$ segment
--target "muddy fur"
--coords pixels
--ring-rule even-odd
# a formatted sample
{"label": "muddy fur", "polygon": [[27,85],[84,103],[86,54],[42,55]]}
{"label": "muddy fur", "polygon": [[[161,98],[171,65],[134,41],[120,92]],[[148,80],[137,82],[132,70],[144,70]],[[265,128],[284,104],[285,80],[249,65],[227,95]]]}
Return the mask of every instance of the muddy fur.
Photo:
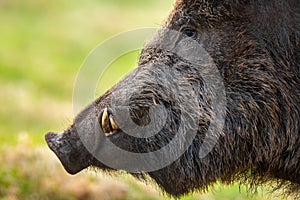
{"label": "muddy fur", "polygon": [[[255,188],[257,185],[266,184],[275,189],[283,189],[283,194],[291,194],[298,197],[300,193],[300,19],[300,5],[298,0],[211,0],[180,0],[175,3],[175,8],[163,26],[170,29],[183,32],[189,29],[194,31],[192,37],[200,43],[211,56],[219,69],[225,85],[227,102],[225,124],[222,134],[213,150],[203,160],[198,157],[199,149],[211,118],[210,99],[214,94],[209,90],[197,72],[196,67],[185,61],[165,51],[151,47],[151,42],[143,49],[140,59],[138,68],[104,95],[94,102],[99,114],[104,107],[108,107],[112,92],[120,91],[126,86],[132,83],[131,92],[132,96],[131,109],[132,117],[137,123],[144,124],[147,119],[143,117],[153,102],[164,105],[168,111],[168,119],[166,125],[159,134],[149,139],[139,139],[120,133],[110,138],[114,143],[123,148],[134,152],[149,152],[160,148],[171,140],[180,122],[179,115],[189,111],[176,106],[173,96],[163,91],[158,83],[164,72],[165,68],[147,67],[149,63],[162,63],[176,69],[178,78],[189,79],[191,83],[182,94],[182,98],[188,100],[189,91],[193,90],[197,95],[200,109],[197,135],[192,144],[180,158],[170,165],[157,171],[132,175],[139,177],[151,176],[168,194],[178,196],[196,190],[205,190],[217,181],[230,184],[236,182]],[[87,164],[104,169],[108,168],[92,157]]]}

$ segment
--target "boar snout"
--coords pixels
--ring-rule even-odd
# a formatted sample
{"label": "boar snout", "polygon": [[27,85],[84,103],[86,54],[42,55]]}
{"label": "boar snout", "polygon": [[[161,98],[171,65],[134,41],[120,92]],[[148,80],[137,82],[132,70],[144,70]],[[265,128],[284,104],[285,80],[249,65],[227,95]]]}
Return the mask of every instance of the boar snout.
{"label": "boar snout", "polygon": [[79,138],[72,138],[70,132],[65,132],[61,134],[58,134],[50,132],[46,134],[45,138],[47,143],[49,147],[57,156],[61,162],[67,172],[71,174],[75,174],[88,167],[89,163],[89,157],[90,157],[87,151],[82,144]]}

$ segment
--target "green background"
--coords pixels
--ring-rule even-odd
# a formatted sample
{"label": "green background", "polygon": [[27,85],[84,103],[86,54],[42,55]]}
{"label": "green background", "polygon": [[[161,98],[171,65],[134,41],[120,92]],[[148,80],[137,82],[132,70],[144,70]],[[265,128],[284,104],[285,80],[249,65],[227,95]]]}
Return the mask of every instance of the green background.
{"label": "green background", "polygon": [[[58,160],[47,147],[44,140],[44,134],[49,131],[60,132],[70,125],[73,117],[72,104],[72,92],[77,73],[81,65],[92,49],[102,42],[118,33],[138,28],[149,27],[158,27],[172,10],[173,0],[75,0],[71,1],[63,0],[56,1],[40,0],[0,0],[0,164],[0,199],[145,199],[169,199],[154,183],[145,184],[124,173],[120,173],[110,176],[94,170],[88,170],[76,176],[70,176],[62,168]],[[248,195],[244,187],[240,188],[236,184],[232,186],[225,186],[217,184],[205,194],[196,193],[180,198],[184,200],[201,199],[234,199],[238,200],[249,199],[271,199],[266,189],[259,188],[256,194]],[[106,73],[97,91],[97,95],[101,95],[105,90],[109,88],[137,64],[138,52],[134,52],[122,57],[113,63],[113,71]]]}

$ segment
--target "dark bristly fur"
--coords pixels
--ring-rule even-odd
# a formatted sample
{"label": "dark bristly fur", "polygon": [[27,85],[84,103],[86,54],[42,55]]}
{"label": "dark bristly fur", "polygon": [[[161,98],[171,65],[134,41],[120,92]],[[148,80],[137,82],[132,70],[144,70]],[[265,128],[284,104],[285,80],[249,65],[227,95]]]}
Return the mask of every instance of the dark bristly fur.
{"label": "dark bristly fur", "polygon": [[[197,31],[196,38],[203,46],[213,59],[219,69],[225,85],[227,103],[225,123],[222,134],[213,150],[203,159],[199,159],[198,155],[203,135],[206,131],[211,118],[210,97],[211,93],[206,87],[202,79],[197,73],[193,74],[195,67],[163,50],[154,49],[147,45],[142,52],[137,70],[129,75],[94,103],[99,113],[103,108],[108,107],[112,92],[120,90],[130,82],[137,80],[132,90],[132,117],[138,123],[140,117],[147,113],[147,108],[153,104],[153,99],[166,107],[169,115],[166,125],[159,134],[147,139],[137,139],[122,133],[117,134],[111,137],[112,141],[119,146],[132,152],[149,152],[160,148],[171,140],[178,127],[180,113],[186,112],[175,104],[172,96],[160,90],[159,79],[166,69],[151,67],[142,67],[150,63],[162,63],[174,68],[184,77],[188,77],[192,82],[190,90],[195,90],[198,95],[201,111],[198,132],[194,142],[182,156],[170,165],[160,170],[148,173],[167,193],[177,196],[196,190],[204,190],[209,186],[217,181],[228,183],[237,182],[252,186],[267,183],[275,188],[283,188],[285,194],[293,194],[299,197],[300,191],[300,4],[299,0],[178,0],[173,11],[163,26],[173,30],[181,31],[183,26]],[[104,165],[85,152],[82,156],[90,157],[88,163],[82,163],[82,169],[90,165],[106,169]],[[63,134],[77,135],[72,127]],[[133,78],[133,74],[138,74],[139,78]],[[183,95],[189,96],[187,89]]]}

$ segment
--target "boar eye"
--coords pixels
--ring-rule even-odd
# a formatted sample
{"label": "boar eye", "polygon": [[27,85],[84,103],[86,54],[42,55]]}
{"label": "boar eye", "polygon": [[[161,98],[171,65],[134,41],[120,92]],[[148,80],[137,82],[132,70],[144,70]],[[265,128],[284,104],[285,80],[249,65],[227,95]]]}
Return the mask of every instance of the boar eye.
{"label": "boar eye", "polygon": [[197,31],[195,29],[187,27],[188,28],[183,28],[181,31],[183,34],[194,39],[198,38],[197,37]]}

